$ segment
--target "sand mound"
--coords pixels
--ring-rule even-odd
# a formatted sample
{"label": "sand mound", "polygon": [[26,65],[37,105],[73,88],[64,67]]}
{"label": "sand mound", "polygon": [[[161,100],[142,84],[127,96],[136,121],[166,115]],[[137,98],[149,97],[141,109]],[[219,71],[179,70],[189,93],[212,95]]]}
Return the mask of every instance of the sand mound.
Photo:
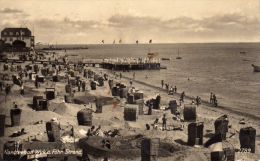
{"label": "sand mound", "polygon": [[[141,143],[145,136],[141,135],[132,135],[130,136],[126,136],[111,138],[105,138],[97,136],[93,136],[88,138],[81,139],[79,142],[80,147],[87,150],[89,154],[97,157],[104,157],[104,156],[120,158],[135,158],[140,156],[141,152]],[[176,144],[172,144],[164,141],[165,140],[161,140],[160,142],[159,149],[159,157],[168,157],[174,155],[174,153],[182,150],[184,149],[179,147],[181,146],[176,146]],[[102,146],[102,140],[104,139],[109,140],[111,145],[110,149],[107,148]]]}
{"label": "sand mound", "polygon": [[[89,95],[85,96],[78,96],[74,97],[73,101],[74,101],[75,104],[87,104],[95,102],[95,101],[97,97],[96,97],[92,95]],[[119,100],[116,100],[112,97],[99,96],[98,99],[103,105],[108,105],[116,103],[114,102],[119,102]]]}
{"label": "sand mound", "polygon": [[77,112],[84,107],[82,106],[70,104],[66,104],[68,103],[63,102],[63,100],[58,100],[56,99],[54,100],[49,101],[49,103],[48,110],[56,113],[63,116],[76,116]]}

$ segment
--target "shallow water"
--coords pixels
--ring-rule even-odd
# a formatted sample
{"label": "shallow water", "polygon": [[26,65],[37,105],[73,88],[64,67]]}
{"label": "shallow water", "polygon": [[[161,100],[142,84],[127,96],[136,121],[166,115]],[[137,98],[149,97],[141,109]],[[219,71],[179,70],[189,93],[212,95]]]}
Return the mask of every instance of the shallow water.
{"label": "shallow water", "polygon": [[[213,44],[152,44],[126,45],[122,44],[118,45],[88,45],[89,49],[85,50],[67,50],[67,54],[76,54],[83,58],[96,58],[119,57],[145,57],[148,52],[158,52],[160,57],[172,58],[170,61],[161,61],[162,66],[167,66],[167,70],[141,71],[135,71],[137,79],[159,86],[162,79],[171,85],[176,85],[178,89],[178,92],[185,91],[186,94],[194,97],[199,96],[203,99],[209,100],[209,93],[212,92],[216,94],[220,105],[229,107],[236,110],[252,114],[258,116],[260,115],[260,73],[254,73],[251,64],[260,64],[260,43],[235,43],[237,44],[227,43],[217,44],[211,43]],[[176,59],[178,51],[182,59],[178,60]],[[132,72],[123,74],[132,76]],[[246,51],[246,54],[241,54],[240,51]],[[145,75],[147,75],[149,79],[145,79]]]}

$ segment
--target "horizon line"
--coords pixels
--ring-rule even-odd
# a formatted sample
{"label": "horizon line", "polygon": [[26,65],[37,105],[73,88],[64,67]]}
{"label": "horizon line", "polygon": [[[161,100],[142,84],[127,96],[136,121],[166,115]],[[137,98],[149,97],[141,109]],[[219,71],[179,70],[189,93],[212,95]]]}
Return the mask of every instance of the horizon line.
{"label": "horizon line", "polygon": [[179,42],[165,43],[161,42],[163,43],[137,43],[139,44],[133,43],[115,43],[117,44],[109,43],[103,43],[105,44],[99,43],[71,43],[72,44],[68,43],[57,43],[41,44],[35,46],[48,45],[55,45],[53,46],[58,45],[144,45],[161,44],[221,44],[228,43],[232,44],[233,42],[233,44],[250,43],[260,43],[260,41],[250,41],[246,42],[248,41],[235,42],[229,41],[226,42],[222,41],[224,42]]}

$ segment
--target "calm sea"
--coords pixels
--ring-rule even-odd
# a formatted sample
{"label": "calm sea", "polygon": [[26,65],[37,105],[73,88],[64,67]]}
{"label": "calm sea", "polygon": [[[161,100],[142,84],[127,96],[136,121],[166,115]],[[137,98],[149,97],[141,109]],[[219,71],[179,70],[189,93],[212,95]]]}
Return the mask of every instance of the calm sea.
{"label": "calm sea", "polygon": [[[83,58],[96,58],[119,57],[146,57],[148,52],[154,52],[159,53],[159,57],[170,58],[172,59],[169,61],[161,61],[163,66],[167,66],[167,70],[145,71],[136,71],[136,79],[142,80],[159,86],[162,79],[171,85],[176,85],[179,92],[184,91],[187,95],[194,96],[199,96],[205,99],[209,100],[209,93],[212,92],[216,94],[219,104],[232,108],[232,109],[260,116],[260,73],[254,73],[251,64],[256,64],[260,65],[260,43],[200,43],[198,44],[126,44],[104,45],[87,45],[89,49],[79,50],[67,50],[67,54],[76,54]],[[175,59],[178,55],[178,50],[182,59]],[[123,73],[131,76],[133,73]],[[149,79],[145,79],[145,75],[147,75]],[[246,53],[240,53],[241,51]]]}

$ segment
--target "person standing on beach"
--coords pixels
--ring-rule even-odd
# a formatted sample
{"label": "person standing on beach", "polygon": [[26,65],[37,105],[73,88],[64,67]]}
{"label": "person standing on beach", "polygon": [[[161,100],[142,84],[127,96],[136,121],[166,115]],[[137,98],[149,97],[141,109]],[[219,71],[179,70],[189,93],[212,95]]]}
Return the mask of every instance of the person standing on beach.
{"label": "person standing on beach", "polygon": [[133,74],[133,79],[135,79],[135,71]]}
{"label": "person standing on beach", "polygon": [[24,87],[22,82],[21,87],[21,89],[20,94],[23,95],[24,95]]}
{"label": "person standing on beach", "polygon": [[166,83],[165,86],[166,86],[166,90],[169,91],[169,84]]}
{"label": "person standing on beach", "polygon": [[10,93],[11,87],[7,84],[5,88],[5,95],[6,93],[5,98],[5,103],[7,100],[7,95]]}
{"label": "person standing on beach", "polygon": [[215,104],[216,96],[214,93],[212,96],[212,103]]}
{"label": "person standing on beach", "polygon": [[166,125],[167,126],[166,124],[167,120],[166,118],[166,114],[164,114],[162,120],[163,124],[162,125],[162,129],[163,131],[167,129]]}
{"label": "person standing on beach", "polygon": [[163,89],[164,86],[164,80],[161,80],[161,85]]}
{"label": "person standing on beach", "polygon": [[184,90],[181,94],[180,99],[180,106],[182,102],[184,102],[185,93]]}
{"label": "person standing on beach", "polygon": [[130,85],[131,87],[133,83],[131,79],[130,80]]}
{"label": "person standing on beach", "polygon": [[122,73],[120,71],[120,81],[122,77]]}
{"label": "person standing on beach", "polygon": [[212,105],[213,101],[213,93],[211,91],[210,96],[210,102]]}
{"label": "person standing on beach", "polygon": [[82,83],[82,90],[84,93],[86,86],[86,84],[84,80]]}
{"label": "person standing on beach", "polygon": [[152,108],[153,106],[151,102],[149,100],[148,105],[148,115],[152,115]]}

